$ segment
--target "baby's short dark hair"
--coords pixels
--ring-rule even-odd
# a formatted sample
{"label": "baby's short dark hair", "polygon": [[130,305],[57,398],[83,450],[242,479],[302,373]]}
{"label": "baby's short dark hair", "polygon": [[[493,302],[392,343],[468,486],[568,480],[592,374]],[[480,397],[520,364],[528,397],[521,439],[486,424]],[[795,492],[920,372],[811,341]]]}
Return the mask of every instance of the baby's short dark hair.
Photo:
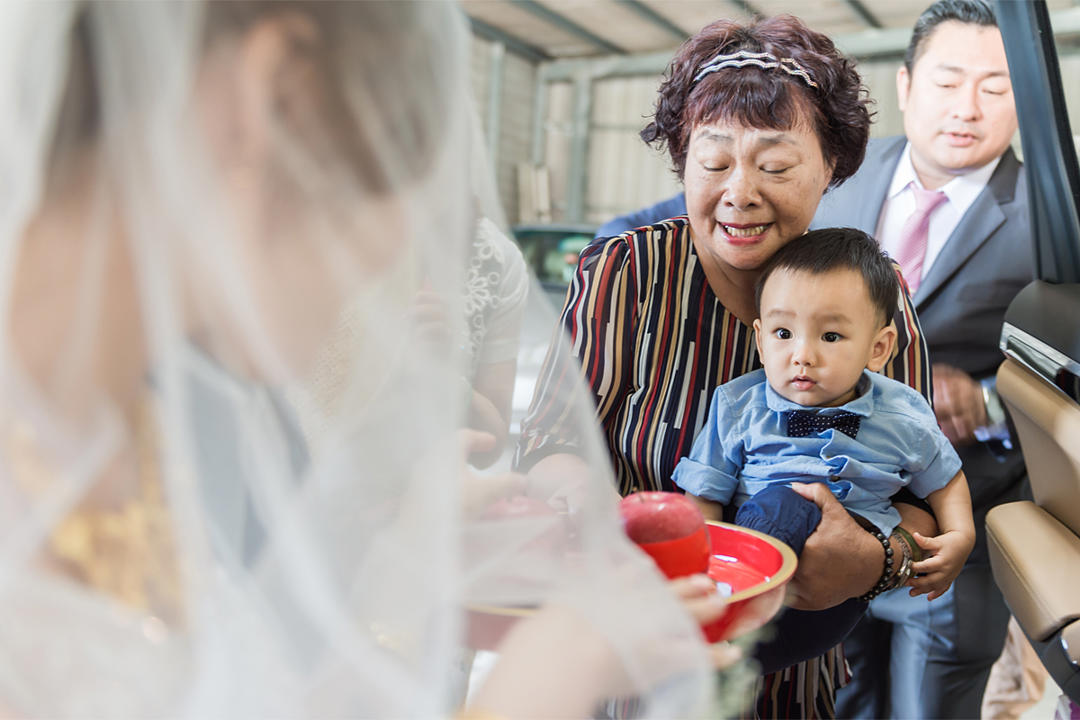
{"label": "baby's short dark hair", "polygon": [[764,266],[755,288],[756,307],[760,316],[762,291],[769,277],[777,270],[801,271],[813,274],[822,274],[833,270],[848,269],[857,271],[863,278],[872,302],[884,317],[883,327],[891,322],[898,305],[899,284],[892,260],[879,247],[875,240],[863,231],[852,228],[825,228],[811,231],[793,240],[776,252]]}

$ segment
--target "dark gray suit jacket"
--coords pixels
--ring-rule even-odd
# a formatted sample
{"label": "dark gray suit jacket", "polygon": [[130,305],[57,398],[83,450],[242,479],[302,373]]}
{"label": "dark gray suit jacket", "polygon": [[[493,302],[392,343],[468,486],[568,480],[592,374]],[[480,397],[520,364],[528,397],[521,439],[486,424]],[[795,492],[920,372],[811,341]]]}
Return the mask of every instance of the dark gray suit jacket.
{"label": "dark gray suit jacket", "polygon": [[[1003,358],[998,346],[1005,310],[1019,290],[1034,279],[1034,261],[1028,207],[1026,174],[1010,147],[1003,156],[988,183],[951,234],[913,298],[920,323],[928,343],[931,362],[947,364],[962,369],[977,380],[994,375]],[[811,227],[850,226],[875,234],[885,197],[906,142],[903,136],[871,141],[865,159],[858,172],[839,187],[825,194]],[[982,529],[985,513],[991,506],[1019,498],[1025,468],[1018,450],[1006,451],[998,443],[973,445],[959,449],[972,493],[979,539],[971,560],[986,560]]]}

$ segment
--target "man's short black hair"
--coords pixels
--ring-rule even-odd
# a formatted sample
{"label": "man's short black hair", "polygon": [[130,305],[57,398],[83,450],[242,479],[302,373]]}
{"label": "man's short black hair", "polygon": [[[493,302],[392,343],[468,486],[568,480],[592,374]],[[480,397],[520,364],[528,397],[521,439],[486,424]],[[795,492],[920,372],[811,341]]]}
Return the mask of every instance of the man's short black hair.
{"label": "man's short black hair", "polygon": [[904,64],[909,74],[913,71],[913,67],[923,49],[924,44],[937,26],[944,22],[953,21],[987,27],[998,27],[994,11],[988,0],[938,0],[923,11],[916,22],[904,58]]}
{"label": "man's short black hair", "polygon": [[836,270],[849,269],[860,273],[864,280],[871,302],[884,317],[883,326],[887,326],[892,320],[899,303],[899,284],[892,260],[879,247],[875,240],[863,231],[852,228],[824,228],[811,231],[793,240],[776,252],[764,266],[755,288],[756,308],[760,316],[762,291],[769,277],[776,271],[784,270],[804,272],[816,275]]}

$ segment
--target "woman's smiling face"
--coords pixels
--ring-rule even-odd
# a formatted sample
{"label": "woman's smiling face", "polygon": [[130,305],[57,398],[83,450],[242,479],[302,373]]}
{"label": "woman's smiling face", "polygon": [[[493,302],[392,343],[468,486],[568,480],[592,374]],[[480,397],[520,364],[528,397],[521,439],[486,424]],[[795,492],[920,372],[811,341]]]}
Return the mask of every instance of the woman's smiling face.
{"label": "woman's smiling face", "polygon": [[685,193],[695,248],[705,264],[739,270],[756,270],[782,246],[806,231],[832,176],[832,167],[823,154],[819,140],[809,122],[786,130],[749,127],[736,122],[717,121],[699,124],[691,133],[684,176]]}

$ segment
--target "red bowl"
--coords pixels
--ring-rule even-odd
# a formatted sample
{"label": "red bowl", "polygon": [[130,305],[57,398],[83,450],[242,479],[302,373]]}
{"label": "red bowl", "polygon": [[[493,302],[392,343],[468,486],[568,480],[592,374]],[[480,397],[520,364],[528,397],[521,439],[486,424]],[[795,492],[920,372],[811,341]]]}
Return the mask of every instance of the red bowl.
{"label": "red bowl", "polygon": [[[782,601],[783,586],[789,581],[797,565],[797,557],[787,545],[768,535],[731,524],[708,521],[706,527],[711,553],[708,558],[708,574],[713,580],[729,584],[732,590],[723,616],[702,628],[708,642],[717,642],[727,638],[737,623],[745,620],[749,625],[762,624],[778,610]],[[536,608],[474,605],[468,608],[466,620],[466,641],[470,648],[494,650],[517,621],[534,613]],[[699,551],[693,536],[681,540],[641,545],[667,574],[676,569],[670,563],[698,562],[694,557]],[[699,572],[700,564],[688,572]]]}
{"label": "red bowl", "polygon": [[478,650],[496,650],[505,636],[519,620],[532,616],[537,610],[533,607],[518,607],[474,605],[467,608],[465,621],[466,647]]}
{"label": "red bowl", "polygon": [[[755,613],[762,623],[779,609],[782,599],[782,588],[791,578],[797,566],[797,559],[793,550],[784,543],[766,534],[727,523],[707,521],[711,550],[707,575],[719,583],[727,583],[731,591],[724,615],[703,628],[707,640],[712,643],[726,639],[732,627],[740,620],[750,621]],[[768,603],[755,603],[755,599],[774,600]]]}

